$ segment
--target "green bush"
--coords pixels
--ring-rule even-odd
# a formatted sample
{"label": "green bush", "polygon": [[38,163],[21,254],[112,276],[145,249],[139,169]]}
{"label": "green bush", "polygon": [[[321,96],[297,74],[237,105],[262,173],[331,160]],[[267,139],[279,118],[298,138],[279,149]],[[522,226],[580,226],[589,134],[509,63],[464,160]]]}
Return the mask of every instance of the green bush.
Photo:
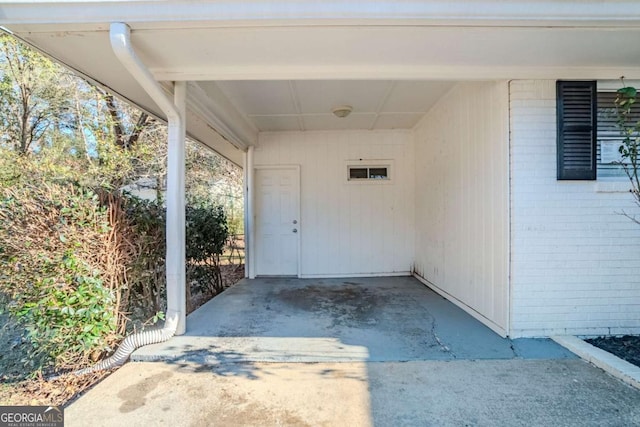
{"label": "green bush", "polygon": [[[125,206],[127,220],[132,229],[131,236],[138,250],[136,256],[131,262],[128,274],[128,287],[131,294],[129,298],[129,311],[136,313],[138,318],[148,318],[166,309],[165,256],[166,252],[165,229],[166,211],[161,202],[143,200],[128,196]],[[220,261],[228,236],[228,227],[224,208],[205,199],[193,198],[188,201],[186,208],[186,221],[187,299],[189,305],[191,293],[198,292],[210,295],[215,295],[224,289],[220,268]]]}
{"label": "green bush", "polygon": [[118,319],[117,284],[113,280],[108,251],[113,242],[108,209],[103,206],[98,195],[91,191],[79,189],[69,184],[45,184],[41,182],[0,189],[0,291],[11,298],[10,311],[25,323],[28,335],[35,349],[27,363],[34,370],[51,363],[61,366],[73,366],[87,359],[94,352],[105,352],[117,338]]}
{"label": "green bush", "polygon": [[165,210],[161,201],[150,201],[127,195],[124,201],[125,216],[130,228],[129,237],[137,249],[128,266],[127,279],[127,291],[128,311],[138,319],[147,319],[164,310],[166,305],[165,300],[166,289],[165,266],[166,245],[165,238]]}
{"label": "green bush", "polygon": [[[149,319],[157,319],[157,314],[166,309],[165,254],[165,209],[161,202],[152,202],[106,190],[90,190],[74,177],[52,179],[59,166],[49,164],[52,170],[35,160],[18,156],[8,156],[0,161],[0,295],[10,298],[9,311],[26,326],[32,350],[25,362],[30,371],[53,365],[58,368],[73,368],[87,364],[101,355],[110,352],[127,331],[132,329],[132,319],[142,323]],[[224,208],[202,200],[189,201],[186,211],[187,241],[186,245],[188,296],[195,290],[212,296],[223,290],[219,261],[229,233]]]}
{"label": "green bush", "polygon": [[224,287],[220,269],[220,257],[224,250],[229,234],[229,228],[223,207],[202,199],[200,200],[191,200],[186,209],[186,258],[188,262],[187,271],[187,281],[199,291],[214,295],[223,291]]}
{"label": "green bush", "polygon": [[[69,272],[72,276],[65,279],[74,286],[57,286],[50,277],[35,286],[41,290],[34,301],[25,301],[20,309],[16,311],[17,317],[25,323],[32,343],[37,351],[34,355],[37,362],[42,354],[54,359],[58,366],[75,366],[80,356],[85,356],[88,352],[97,351],[101,353],[109,348],[109,337],[113,337],[117,324],[117,312],[114,308],[115,297],[111,291],[104,287],[102,280],[84,267],[74,265],[69,267]],[[75,264],[71,255],[65,262]]]}

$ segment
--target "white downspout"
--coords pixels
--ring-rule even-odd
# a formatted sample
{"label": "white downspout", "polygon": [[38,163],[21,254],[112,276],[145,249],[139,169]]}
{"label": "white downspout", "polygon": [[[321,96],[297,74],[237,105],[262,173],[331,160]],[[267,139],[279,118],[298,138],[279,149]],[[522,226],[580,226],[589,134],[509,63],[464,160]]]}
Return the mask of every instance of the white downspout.
{"label": "white downspout", "polygon": [[130,29],[125,23],[112,23],[110,29],[110,39],[113,51],[122,64],[165,113],[168,120],[168,140],[166,222],[166,267],[167,309],[164,326],[159,329],[149,330],[127,336],[112,356],[92,366],[75,372],[78,375],[116,367],[121,365],[127,361],[131,353],[141,346],[166,341],[175,335],[185,334],[186,325],[186,292],[185,233],[185,146],[186,130],[185,124],[186,96],[186,82],[178,82],[174,83],[174,102],[167,97],[163,89],[140,60],[132,48],[130,38]]}
{"label": "white downspout", "polygon": [[255,278],[255,238],[256,234],[255,234],[254,191],[254,146],[249,146],[247,154],[247,160],[246,164],[247,174],[247,199],[246,210],[248,229],[244,232],[248,238],[248,242],[245,242],[245,245],[248,250],[248,254],[247,258],[249,266],[249,278],[251,279]]}
{"label": "white downspout", "polygon": [[168,144],[166,214],[166,261],[167,309],[165,327],[175,327],[175,334],[179,335],[184,334],[186,327],[186,302],[185,230],[184,159],[186,130],[185,123],[186,82],[178,82],[174,84],[175,99],[172,101],[139,58],[133,49],[130,37],[131,31],[126,23],[112,23],[110,29],[110,38],[113,51],[118,59],[167,116],[168,124]]}

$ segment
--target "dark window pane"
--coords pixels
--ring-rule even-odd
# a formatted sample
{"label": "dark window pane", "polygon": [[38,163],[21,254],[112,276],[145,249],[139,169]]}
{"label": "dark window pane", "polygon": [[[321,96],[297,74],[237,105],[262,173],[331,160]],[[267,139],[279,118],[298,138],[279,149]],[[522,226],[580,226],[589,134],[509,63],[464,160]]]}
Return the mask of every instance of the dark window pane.
{"label": "dark window pane", "polygon": [[370,168],[369,171],[369,178],[372,179],[387,179],[388,177],[388,172],[386,167],[382,168]]}
{"label": "dark window pane", "polygon": [[349,171],[349,179],[366,179],[368,178],[367,173],[367,168],[350,168]]}

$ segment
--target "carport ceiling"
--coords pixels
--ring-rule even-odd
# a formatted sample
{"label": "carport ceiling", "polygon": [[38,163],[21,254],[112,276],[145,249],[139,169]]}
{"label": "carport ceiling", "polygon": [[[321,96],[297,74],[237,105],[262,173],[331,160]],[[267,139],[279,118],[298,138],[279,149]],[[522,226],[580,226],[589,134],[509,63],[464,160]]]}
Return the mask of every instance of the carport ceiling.
{"label": "carport ceiling", "polygon": [[[340,80],[324,81],[312,81],[240,81],[200,82],[201,87],[207,91],[211,85],[217,85],[239,112],[260,131],[319,130],[350,129],[411,129],[424,115],[455,83],[444,81],[391,81],[387,80],[373,81]],[[347,118],[338,118],[332,114],[333,107],[348,105],[354,109]]]}

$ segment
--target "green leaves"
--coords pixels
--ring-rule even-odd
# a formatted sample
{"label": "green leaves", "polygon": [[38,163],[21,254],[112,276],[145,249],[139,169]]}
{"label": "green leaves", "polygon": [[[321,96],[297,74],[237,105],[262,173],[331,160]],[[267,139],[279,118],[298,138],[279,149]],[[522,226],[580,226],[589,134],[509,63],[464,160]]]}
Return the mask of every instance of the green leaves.
{"label": "green leaves", "polygon": [[57,184],[42,180],[36,174],[32,182],[0,187],[0,262],[0,291],[12,298],[9,311],[23,323],[28,331],[27,336],[34,348],[29,362],[35,370],[53,362],[62,366],[73,365],[86,358],[87,353],[96,350],[101,352],[110,347],[116,337],[118,307],[112,291],[104,286],[107,265],[100,263],[106,250],[104,238],[110,233],[108,214],[95,193],[70,185]]}
{"label": "green leaves", "polygon": [[51,280],[47,279],[36,285],[41,291],[39,300],[26,302],[15,313],[19,319],[29,326],[29,337],[39,351],[54,359],[70,353],[87,352],[106,349],[109,338],[114,335],[117,323],[113,297],[97,276],[93,275],[90,268],[76,259],[72,262],[66,262],[65,267],[70,270],[68,275],[74,277],[76,287],[60,286],[51,286]]}
{"label": "green leaves", "polygon": [[[617,90],[617,95],[615,100],[616,124],[620,133],[621,139],[621,144],[618,151],[621,155],[622,160],[620,163],[628,177],[631,184],[631,191],[637,203],[640,204],[640,177],[639,173],[640,165],[640,110],[637,102],[638,90],[634,87],[626,86]],[[628,215],[634,221],[640,224],[640,220]]]}
{"label": "green leaves", "polygon": [[637,89],[633,87],[624,87],[617,90],[617,93],[627,98],[635,98],[637,95]]}

